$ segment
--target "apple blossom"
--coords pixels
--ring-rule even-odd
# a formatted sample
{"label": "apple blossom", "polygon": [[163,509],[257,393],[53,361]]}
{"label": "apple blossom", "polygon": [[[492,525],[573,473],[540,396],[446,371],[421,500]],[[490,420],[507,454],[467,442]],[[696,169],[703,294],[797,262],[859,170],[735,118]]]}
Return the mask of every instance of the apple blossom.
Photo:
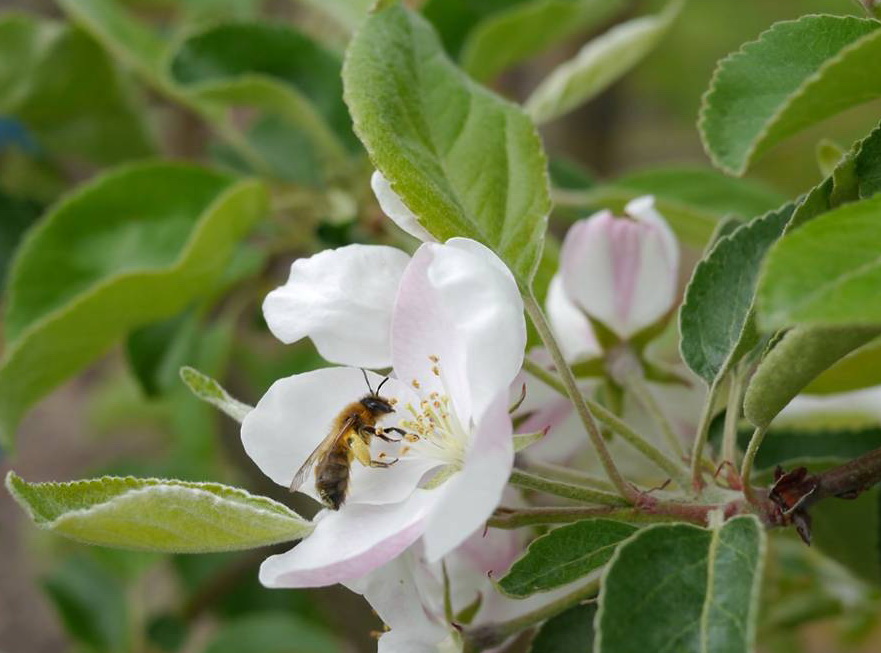
{"label": "apple blossom", "polygon": [[[288,335],[317,336],[340,363],[363,364],[373,347],[389,347],[372,355],[392,363],[392,373],[382,393],[398,407],[381,425],[406,430],[407,438],[396,445],[376,445],[374,456],[399,459],[387,469],[352,465],[348,497],[339,511],[323,510],[316,518],[315,532],[289,552],[271,557],[261,566],[260,581],[271,587],[321,586],[357,578],[394,558],[421,537],[429,559],[437,560],[481,527],[498,504],[513,465],[512,425],[507,411],[508,387],[521,367],[526,335],[521,299],[512,275],[491,251],[472,240],[456,238],[444,244],[424,243],[401,269],[399,252],[390,248],[349,247],[323,253],[292,266],[290,280],[264,303],[267,322]],[[241,425],[244,448],[264,473],[281,485],[288,486],[295,472],[327,434],[336,414],[346,405],[366,393],[361,370],[352,366],[317,370],[278,380]],[[392,298],[374,312],[358,313],[363,302],[362,285],[375,298]],[[345,343],[348,331],[368,330],[371,337]],[[326,287],[326,278],[349,282],[347,288]],[[300,490],[315,497],[314,480],[307,480]],[[382,279],[370,278],[370,265],[382,266]],[[370,374],[373,388],[382,377]]]}
{"label": "apple blossom", "polygon": [[[602,211],[575,223],[569,230],[562,246],[560,278],[564,292],[553,299],[558,304],[567,299],[573,305],[614,332],[619,337],[625,340],[662,319],[672,308],[676,299],[679,258],[679,248],[676,238],[664,219],[655,209],[653,196],[644,196],[630,201],[625,208],[626,217],[616,217],[609,211]],[[584,329],[570,315],[565,318],[566,333]]]}

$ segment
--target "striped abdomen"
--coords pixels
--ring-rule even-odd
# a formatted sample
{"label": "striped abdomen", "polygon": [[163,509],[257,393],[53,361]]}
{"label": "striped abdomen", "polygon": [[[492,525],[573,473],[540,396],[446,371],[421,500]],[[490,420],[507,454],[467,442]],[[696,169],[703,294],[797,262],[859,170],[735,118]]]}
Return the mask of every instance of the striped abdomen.
{"label": "striped abdomen", "polygon": [[316,468],[315,474],[317,491],[323,503],[329,508],[337,511],[345,500],[350,478],[350,471],[353,455],[351,448],[340,442],[329,452]]}

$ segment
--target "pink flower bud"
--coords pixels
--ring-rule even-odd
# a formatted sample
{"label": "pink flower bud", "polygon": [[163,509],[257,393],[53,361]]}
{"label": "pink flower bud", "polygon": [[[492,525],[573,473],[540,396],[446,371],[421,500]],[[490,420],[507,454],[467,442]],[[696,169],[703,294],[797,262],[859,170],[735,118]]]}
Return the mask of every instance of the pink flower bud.
{"label": "pink flower bud", "polygon": [[661,319],[673,306],[676,296],[679,259],[679,246],[665,219],[655,210],[653,196],[643,196],[628,203],[624,210],[628,217],[617,217],[607,210],[575,223],[569,230],[563,244],[561,269],[564,289],[569,298],[592,318],[602,323],[624,340]]}

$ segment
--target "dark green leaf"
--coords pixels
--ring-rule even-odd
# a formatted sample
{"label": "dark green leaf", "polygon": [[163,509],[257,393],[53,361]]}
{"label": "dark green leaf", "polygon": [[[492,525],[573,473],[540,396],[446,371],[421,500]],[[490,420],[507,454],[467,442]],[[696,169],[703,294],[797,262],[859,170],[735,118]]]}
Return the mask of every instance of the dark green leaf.
{"label": "dark green leaf", "polygon": [[17,424],[27,409],[56,385],[87,365],[132,328],[176,314],[195,298],[211,289],[223,272],[235,245],[266,209],[266,192],[258,181],[237,181],[204,169],[183,165],[150,163],[112,172],[76,192],[51,210],[20,247],[9,280],[9,296],[4,323],[8,347],[0,371],[0,436],[9,442]]}
{"label": "dark green leaf", "polygon": [[865,74],[874,68],[881,55],[881,25],[876,21],[841,16],[811,15],[792,21],[777,23],[757,40],[720,62],[704,100],[699,126],[705,147],[716,165],[735,174],[742,174],[758,156],[787,137],[842,110],[881,95],[881,77]]}
{"label": "dark green leaf", "polygon": [[515,4],[484,18],[469,31],[460,55],[461,64],[464,70],[480,81],[489,80],[511,66],[543,51],[575,34],[595,27],[621,9],[626,4],[621,0],[533,0]]}
{"label": "dark green leaf", "polygon": [[295,615],[271,612],[246,616],[230,621],[220,629],[205,649],[203,653],[240,653],[244,651],[253,651],[263,653],[340,653],[342,647],[332,635],[325,631]]}
{"label": "dark green leaf", "polygon": [[537,592],[547,591],[575,581],[604,565],[612,556],[618,544],[633,534],[637,529],[632,525],[605,519],[588,519],[569,525],[559,527],[533,541],[524,555],[516,561],[504,578],[499,583],[499,587],[508,595],[519,598],[525,597]]}
{"label": "dark green leaf", "polygon": [[530,653],[592,653],[593,649],[594,632],[593,623],[596,611],[596,604],[575,606],[543,623],[531,644]]}
{"label": "dark green leaf", "polygon": [[754,295],[761,263],[768,249],[782,233],[793,211],[793,206],[789,204],[782,208],[742,226],[729,235],[720,239],[705,258],[697,265],[687,288],[679,316],[681,338],[680,349],[683,359],[693,371],[710,384],[759,343],[759,338],[752,316]]}
{"label": "dark green leaf", "polygon": [[685,524],[657,525],[643,529],[619,547],[606,573],[600,594],[595,647],[599,653],[632,653],[636,651],[674,651],[678,653],[750,653],[754,648],[759,595],[765,546],[763,527],[755,517],[736,517],[723,525],[704,529]]}
{"label": "dark green leaf", "polygon": [[826,328],[822,327],[797,327],[785,333],[764,356],[749,383],[744,398],[744,414],[756,426],[767,427],[778,413],[816,377],[845,355],[881,335],[881,327]]}
{"label": "dark green leaf", "polygon": [[252,495],[241,489],[212,483],[199,483],[170,480],[109,477],[65,483],[28,483],[10,471],[6,479],[6,486],[18,503],[40,527],[84,543],[136,550],[187,553],[238,550],[301,539],[312,531],[312,524],[281,504],[264,497]]}
{"label": "dark green leaf", "polygon": [[25,231],[36,221],[42,211],[41,207],[35,202],[28,200],[13,197],[0,190],[0,288],[4,285],[7,271],[14,252]]}
{"label": "dark green leaf", "polygon": [[452,56],[457,57],[470,31],[483,20],[490,18],[493,14],[513,9],[527,3],[531,0],[481,0],[477,3],[473,0],[428,0],[423,7],[422,12],[426,19],[430,21],[438,33],[448,53]]}
{"label": "dark green leaf", "polygon": [[[818,428],[791,426],[785,426],[773,429],[766,434],[755,460],[755,468],[762,470],[770,469],[779,464],[785,467],[796,464],[806,464],[810,461],[836,461],[843,462],[857,457],[881,446],[881,427],[873,426],[862,427]],[[742,449],[746,448],[752,434],[752,430],[741,430],[738,434],[738,441]]]}
{"label": "dark green leaf", "polygon": [[544,154],[535,128],[520,109],[469,80],[443,53],[439,39],[422,17],[397,5],[370,15],[350,45],[344,68],[345,97],[354,118],[355,128],[376,166],[428,231],[441,241],[454,236],[472,237],[495,250],[522,284],[529,284],[540,259],[547,216],[550,209]]}
{"label": "dark green leaf", "polygon": [[819,502],[811,508],[812,524],[812,543],[820,550],[845,566],[858,577],[876,585],[881,583],[881,492],[877,486],[863,493],[857,499],[830,499]]}
{"label": "dark green leaf", "polygon": [[42,579],[41,584],[57,610],[67,632],[77,641],[97,651],[117,652],[129,650],[130,622],[125,592],[122,583],[91,558],[84,556],[76,556],[67,560]]}
{"label": "dark green leaf", "polygon": [[173,366],[173,374],[183,365],[180,357],[189,349],[197,334],[198,322],[193,313],[184,313],[167,320],[155,323],[137,329],[130,334],[126,342],[126,353],[129,365],[145,395],[149,397],[158,397],[169,387],[169,367]]}

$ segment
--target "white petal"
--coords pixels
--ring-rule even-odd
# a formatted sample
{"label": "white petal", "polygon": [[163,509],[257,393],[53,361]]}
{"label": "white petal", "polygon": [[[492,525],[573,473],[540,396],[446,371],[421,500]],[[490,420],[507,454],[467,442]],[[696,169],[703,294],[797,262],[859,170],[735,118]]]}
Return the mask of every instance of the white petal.
{"label": "white petal", "polygon": [[[506,391],[521,367],[526,338],[522,301],[514,279],[506,267],[489,249],[471,240],[456,238],[443,245],[425,244],[416,252],[402,279],[392,323],[392,348],[394,369],[399,378],[407,382],[416,379],[423,387],[423,392],[437,391],[451,396],[459,419],[466,427],[471,419],[476,420],[500,392]],[[429,356],[437,356],[443,383],[431,372],[435,364]]]}
{"label": "white petal", "polygon": [[350,245],[339,249],[323,251],[311,257],[296,260],[292,265],[287,283],[269,293],[263,304],[264,316],[273,334],[286,344],[309,336],[324,359],[335,363],[370,368],[388,367],[390,361],[390,326],[392,309],[400,280],[409,258],[403,251],[387,246]]}
{"label": "white petal", "polygon": [[[275,382],[243,421],[241,433],[245,450],[263,472],[281,486],[289,486],[295,473],[331,430],[337,417],[346,406],[368,393],[361,370],[350,368],[325,368],[285,378]],[[355,462],[352,469],[347,503],[387,503],[401,501],[407,498],[430,466],[423,460],[402,460],[388,468],[366,468]],[[412,392],[395,379],[390,377],[382,389],[382,395],[388,399],[397,398],[400,405],[417,400]],[[314,475],[310,475],[299,490],[315,498]],[[399,413],[392,413],[379,424],[393,427]],[[368,371],[371,386],[375,389],[384,378]]]}
{"label": "white petal", "polygon": [[609,237],[609,230],[615,219],[609,211],[602,211],[585,220],[579,220],[571,226],[566,235],[561,251],[561,266],[560,271],[565,292],[569,299],[583,310],[617,332],[619,327],[615,307],[615,292],[612,257],[612,247]]}
{"label": "white petal", "polygon": [[403,202],[399,196],[395,193],[387,179],[377,170],[373,174],[371,178],[371,186],[383,212],[405,232],[424,242],[436,242],[435,238],[419,223],[417,218]]}
{"label": "white petal", "polygon": [[602,350],[597,340],[589,321],[577,305],[572,302],[566,294],[561,275],[557,274],[552,279],[549,286],[546,301],[546,307],[549,320],[565,357],[567,361],[572,362],[600,355]]}
{"label": "white petal", "polygon": [[429,517],[424,538],[427,559],[433,563],[457,547],[477,530],[482,528],[500,502],[513,466],[513,445],[511,420],[507,410],[507,393],[503,393],[490,404],[477,427],[462,470],[433,492],[441,494]]}
{"label": "white petal", "polygon": [[435,500],[431,492],[419,490],[406,502],[379,506],[369,505],[346,505],[342,511],[323,511],[312,534],[288,552],[268,557],[261,566],[259,576],[262,585],[275,588],[320,587],[357,579],[387,563],[409,547],[423,533],[425,517]]}

